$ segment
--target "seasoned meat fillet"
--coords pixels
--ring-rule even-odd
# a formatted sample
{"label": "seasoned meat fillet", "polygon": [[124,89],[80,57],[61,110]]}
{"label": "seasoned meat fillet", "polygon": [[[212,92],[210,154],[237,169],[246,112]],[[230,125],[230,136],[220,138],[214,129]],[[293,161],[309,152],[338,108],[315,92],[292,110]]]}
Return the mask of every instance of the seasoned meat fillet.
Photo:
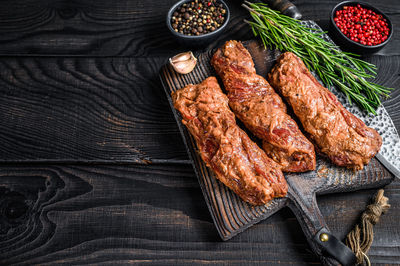
{"label": "seasoned meat fillet", "polygon": [[264,78],[256,74],[253,61],[249,53],[240,42],[234,41],[228,41],[222,48],[217,50],[212,59],[212,64],[218,74],[222,79],[229,98],[229,105],[235,114],[245,125],[250,131],[263,141],[263,148],[267,155],[280,165],[283,172],[302,172],[315,169],[316,163],[314,148],[312,144],[302,133],[299,129],[296,123],[286,112],[286,107],[279,95],[278,95]]}
{"label": "seasoned meat fillet", "polygon": [[250,139],[246,133],[237,126],[234,115],[228,106],[228,99],[222,92],[215,77],[209,77],[201,83],[196,85],[189,85],[172,94],[174,106],[182,115],[182,122],[194,137],[202,159],[215,174],[217,178],[236,193],[244,200],[255,205],[265,204],[273,198],[285,196],[287,192],[287,183],[278,165],[272,160]]}
{"label": "seasoned meat fillet", "polygon": [[357,170],[362,169],[379,150],[381,146],[382,142],[381,136],[375,130],[368,127],[359,119],[345,109],[337,99],[334,94],[320,84],[308,70],[300,58],[292,53],[288,52],[282,55],[269,75],[269,80],[272,86],[281,92],[291,106],[304,127],[321,152],[325,154],[336,164]]}

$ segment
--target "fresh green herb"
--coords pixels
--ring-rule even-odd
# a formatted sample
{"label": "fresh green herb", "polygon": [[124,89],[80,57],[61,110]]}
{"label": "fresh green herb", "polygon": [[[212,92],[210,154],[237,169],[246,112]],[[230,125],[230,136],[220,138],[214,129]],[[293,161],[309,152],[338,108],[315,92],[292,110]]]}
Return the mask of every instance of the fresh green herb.
{"label": "fresh green herb", "polygon": [[288,51],[292,52],[302,59],[305,64],[310,70],[315,71],[328,88],[334,85],[340,89],[347,97],[350,103],[354,102],[368,112],[376,114],[375,110],[381,103],[380,96],[389,96],[388,94],[392,89],[367,81],[366,78],[374,78],[376,75],[376,66],[354,57],[358,55],[341,51],[337,46],[321,38],[322,32],[318,29],[309,28],[299,23],[299,21],[271,9],[265,3],[251,3],[246,1],[242,6],[249,11],[254,21],[249,21],[245,20],[251,27],[254,34],[260,37],[265,47],[268,47],[272,49],[276,48],[282,51]]}

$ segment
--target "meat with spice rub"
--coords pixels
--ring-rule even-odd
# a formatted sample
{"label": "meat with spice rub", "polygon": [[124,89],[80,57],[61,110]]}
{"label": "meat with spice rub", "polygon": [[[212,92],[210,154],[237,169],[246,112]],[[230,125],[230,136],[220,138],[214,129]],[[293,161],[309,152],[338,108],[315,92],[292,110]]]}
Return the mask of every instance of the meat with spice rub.
{"label": "meat with spice rub", "polygon": [[183,123],[195,139],[201,157],[210,169],[215,173],[216,177],[244,200],[254,205],[260,205],[265,204],[275,197],[282,197],[286,195],[288,187],[285,179],[278,165],[266,155],[264,151],[255,144],[242,129],[238,127],[234,115],[228,106],[228,98],[222,91],[215,77],[209,77],[201,83],[196,85],[189,85],[182,89],[178,90],[172,94],[174,106],[181,114]]}
{"label": "meat with spice rub", "polygon": [[282,54],[268,77],[272,86],[280,92],[291,106],[307,132],[315,143],[319,151],[327,155],[335,164],[358,170],[362,169],[379,150],[382,144],[382,139],[376,130],[368,127],[359,119],[343,107],[334,94],[320,84],[296,55],[289,52]]}
{"label": "meat with spice rub", "polygon": [[217,50],[214,55],[211,62],[216,71],[223,81],[229,100],[229,105],[235,114],[251,132],[263,141],[263,148],[267,155],[280,165],[283,172],[303,172],[316,169],[316,159],[313,145],[302,133],[294,120],[287,114],[285,105],[280,97],[262,76],[257,75],[252,58],[250,54],[240,41],[227,41],[223,47]]}

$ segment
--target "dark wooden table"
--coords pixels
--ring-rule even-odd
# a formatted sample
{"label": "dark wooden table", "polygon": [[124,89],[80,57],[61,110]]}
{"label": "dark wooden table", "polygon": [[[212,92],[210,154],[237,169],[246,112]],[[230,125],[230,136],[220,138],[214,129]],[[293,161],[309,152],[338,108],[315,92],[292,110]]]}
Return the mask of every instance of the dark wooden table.
{"label": "dark wooden table", "polygon": [[[158,70],[168,57],[188,48],[178,45],[166,30],[165,21],[166,12],[175,1],[139,0],[89,1],[17,0],[2,4],[0,11],[0,245],[0,264],[121,264],[134,263],[158,265],[205,264],[233,265],[256,264],[281,265],[319,264],[318,259],[311,253],[297,221],[290,209],[285,209],[225,243],[220,240],[207,208],[158,77]],[[374,242],[369,254],[372,264],[398,264],[400,260],[400,181],[395,181],[384,189],[393,206],[375,228]],[[357,221],[376,188],[352,193],[330,195],[318,197],[319,206],[331,229],[338,237],[343,238]],[[378,83],[397,88],[400,84],[400,3],[396,0],[369,1],[390,16],[396,29],[392,40],[381,52],[366,59],[379,67]],[[232,15],[228,31],[203,50],[214,47],[229,39],[247,40],[253,37],[248,28],[242,21],[247,15],[240,7],[240,1],[229,1]],[[295,1],[305,19],[312,19],[327,30],[329,12],[337,1],[314,1]],[[400,128],[400,90],[396,89],[384,103],[399,131]]]}

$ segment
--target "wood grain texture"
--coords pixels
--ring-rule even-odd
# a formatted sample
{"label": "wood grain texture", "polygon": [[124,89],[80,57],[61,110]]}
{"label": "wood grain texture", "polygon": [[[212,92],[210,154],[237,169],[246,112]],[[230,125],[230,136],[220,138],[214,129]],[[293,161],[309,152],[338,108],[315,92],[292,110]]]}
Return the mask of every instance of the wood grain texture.
{"label": "wood grain texture", "polygon": [[[189,163],[188,158],[157,73],[159,68],[167,60],[161,57],[145,58],[86,58],[76,57],[68,58],[46,57],[18,58],[2,57],[0,61],[0,136],[4,145],[0,145],[0,162],[11,161],[113,162],[135,162],[139,163],[158,162],[178,162]],[[375,82],[394,88],[400,88],[400,56],[373,56],[367,59],[378,66],[378,77]],[[385,105],[397,128],[400,132],[400,90],[393,90],[392,97],[385,101]]]}
{"label": "wood grain texture", "polygon": [[[140,263],[152,265],[176,265],[199,264],[234,265],[252,264],[257,265],[303,265],[318,264],[318,259],[311,253],[297,221],[292,212],[286,208],[226,242],[221,242],[208,211],[196,178],[190,166],[169,165],[133,166],[96,166],[74,165],[32,166],[19,164],[1,167],[0,172],[1,187],[0,200],[1,213],[14,213],[0,216],[1,231],[0,236],[0,265],[12,265],[96,264],[115,264]],[[400,247],[396,244],[400,236],[398,224],[400,217],[400,183],[396,181],[384,189],[393,206],[375,228],[375,238],[369,255],[374,266],[399,261]],[[355,223],[375,190],[365,190],[354,193],[329,195],[318,197],[320,209],[332,231],[342,239]]]}
{"label": "wood grain texture", "polygon": [[[0,13],[0,133],[0,265],[112,264],[185,265],[211,264],[216,265],[319,265],[319,259],[313,255],[293,212],[285,208],[226,242],[221,242],[191,166],[177,163],[188,163],[186,152],[157,75],[159,67],[169,56],[190,48],[179,45],[165,29],[164,15],[175,0],[119,0],[113,1],[17,0],[3,3]],[[373,265],[398,265],[400,250],[400,182],[396,181],[385,188],[392,207],[375,228],[374,242],[369,254]],[[356,192],[326,195],[317,198],[320,210],[332,232],[342,240],[355,223],[375,190],[370,189]],[[377,55],[366,59],[379,65],[379,82],[399,88],[400,32],[396,30],[392,41]],[[233,16],[227,31],[202,50],[208,50],[231,38],[242,40],[251,39],[252,35],[242,21],[248,14],[240,8],[241,0],[228,1]],[[328,29],[328,13],[337,1],[300,0],[294,1],[306,19],[314,19],[323,29]],[[396,0],[368,1],[387,13],[393,21],[396,29],[400,27],[400,6]],[[400,130],[400,90],[396,89],[384,104]],[[9,163],[9,161],[77,161],[79,165]],[[148,160],[165,164],[137,165],[113,165],[119,162],[148,162]],[[85,163],[106,161],[112,165],[84,164]],[[127,64],[134,70],[131,74],[124,69]],[[99,140],[113,145],[100,145]],[[127,123],[125,127],[118,123],[122,120]],[[121,147],[122,142],[133,146]]]}
{"label": "wood grain texture", "polygon": [[[0,146],[0,161],[11,161],[114,162],[179,162],[188,163],[187,156],[162,91],[156,73],[158,69],[167,59],[165,55],[159,57],[137,58],[109,57],[105,58],[59,57],[0,57],[0,80],[1,136],[5,144]],[[158,39],[157,34],[164,22],[157,20],[164,9],[169,5],[169,1],[161,1],[157,9],[150,12],[149,6],[139,1],[121,1],[111,5],[100,1],[95,3],[82,1],[74,2],[16,1],[6,6],[0,18],[0,52],[11,36],[26,34],[36,39],[15,38],[15,45],[35,45],[37,39],[42,48],[21,48],[18,53],[33,55],[70,54],[108,56],[110,50],[117,51],[117,47],[97,50],[90,45],[86,52],[84,43],[92,43],[88,40],[80,42],[73,38],[100,38],[103,27],[126,26],[131,22],[138,20],[145,24],[149,15],[154,22],[136,27],[132,25],[131,30],[138,31],[132,41],[140,43],[131,46],[134,51],[146,50],[172,54],[177,49],[181,51],[186,48],[166,40],[150,42],[147,38]],[[366,59],[378,65],[378,83],[395,88],[400,87],[400,55],[388,56],[375,55]],[[251,38],[248,30],[241,22],[244,14],[236,0],[229,3],[236,15],[232,17],[232,29],[227,30],[226,35],[216,39],[207,49],[229,38]],[[319,23],[319,19],[331,3],[319,4],[315,2],[298,3],[299,8],[304,10],[305,19],[315,17]],[[400,90],[395,90],[385,104],[399,131],[400,128]],[[92,35],[83,30],[86,24],[79,20],[85,12],[97,13],[93,17],[107,21],[89,24],[98,32]],[[51,11],[57,16],[63,16],[64,20],[50,20],[46,23],[39,22],[46,16],[34,16],[39,10]],[[45,27],[58,27],[57,38],[52,35],[53,31]],[[110,38],[110,43],[121,45],[123,40]],[[321,11],[313,15],[310,11],[317,7],[322,7]],[[150,48],[143,48],[151,43],[163,45]],[[110,35],[118,36],[118,30],[110,30]],[[79,47],[82,51],[76,52],[73,47]],[[384,1],[382,5],[386,10],[388,4]],[[67,26],[71,18],[74,26]],[[8,56],[12,55],[13,51],[6,51]],[[81,13],[72,12],[83,9]],[[134,56],[143,56],[140,52]],[[389,50],[396,53],[393,47]],[[107,15],[114,17],[106,19]],[[97,44],[102,42],[92,41]]]}
{"label": "wood grain texture", "polygon": [[[0,54],[8,55],[13,54],[87,55],[114,56],[151,56],[163,54],[173,54],[181,50],[181,47],[166,28],[166,15],[169,9],[176,1],[172,0],[164,1],[151,0],[129,1],[123,0],[111,1],[55,1],[50,0],[32,1],[28,0],[14,2],[1,12],[0,33],[6,33],[0,44]],[[247,28],[242,22],[243,17],[239,15],[241,11],[240,4],[233,1],[232,7],[239,16],[233,17],[225,36],[232,31],[238,32],[238,36],[249,33]]]}
{"label": "wood grain texture", "polygon": [[0,137],[2,141],[0,148],[0,161],[62,161],[66,162],[77,161],[99,161],[149,163],[154,161],[185,162],[187,155],[179,135],[176,124],[170,111],[157,74],[160,64],[165,62],[160,58],[141,59],[121,58],[0,58],[0,65]]}
{"label": "wood grain texture", "polygon": [[[80,55],[119,56],[141,56],[170,55],[182,51],[182,46],[178,44],[167,30],[165,23],[165,17],[168,10],[176,1],[141,0],[133,1],[122,0],[108,1],[84,1],[20,0],[10,2],[2,7],[0,14],[0,55]],[[221,42],[232,38],[244,40],[253,37],[248,27],[243,23],[243,19],[249,16],[240,6],[243,1],[237,0],[228,1],[231,12],[231,20],[225,33],[203,50],[218,46]],[[335,1],[302,0],[293,2],[297,5],[305,20],[310,19],[317,21],[324,29],[328,29],[328,20],[330,12],[336,3]],[[393,20],[394,28],[400,28],[400,7],[391,0],[376,1],[366,0],[386,13]],[[395,31],[392,41],[378,54],[389,55],[400,55],[396,47],[400,47],[400,33]]]}

